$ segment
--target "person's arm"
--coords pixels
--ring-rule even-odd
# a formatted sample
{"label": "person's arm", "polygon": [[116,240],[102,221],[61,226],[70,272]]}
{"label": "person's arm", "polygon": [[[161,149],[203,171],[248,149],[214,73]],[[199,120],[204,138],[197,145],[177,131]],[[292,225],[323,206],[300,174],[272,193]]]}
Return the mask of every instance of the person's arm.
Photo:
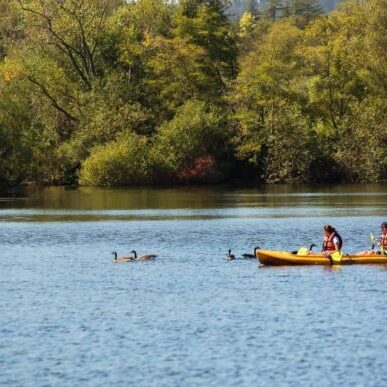
{"label": "person's arm", "polygon": [[380,248],[381,247],[382,235],[380,237],[376,239],[376,245]]}
{"label": "person's arm", "polygon": [[339,239],[335,236],[333,239],[333,242],[335,247],[335,251],[340,251]]}
{"label": "person's arm", "polygon": [[387,255],[387,251],[384,247],[382,243],[382,239],[384,235],[382,234],[377,240],[377,245],[379,249],[379,250],[382,254]]}

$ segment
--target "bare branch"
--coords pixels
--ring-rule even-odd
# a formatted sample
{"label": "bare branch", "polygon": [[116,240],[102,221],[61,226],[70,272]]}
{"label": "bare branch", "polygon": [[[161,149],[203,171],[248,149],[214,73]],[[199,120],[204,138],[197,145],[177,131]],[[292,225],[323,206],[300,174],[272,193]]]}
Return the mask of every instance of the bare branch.
{"label": "bare branch", "polygon": [[[97,33],[98,35],[101,29],[102,25],[102,24],[107,12],[108,6],[108,1],[105,1],[105,5],[100,18],[97,29]],[[97,40],[95,40],[92,50],[91,51],[93,55],[94,53],[96,48],[97,42]]]}
{"label": "bare branch", "polygon": [[57,110],[61,112],[68,118],[72,121],[77,122],[78,122],[78,119],[68,112],[62,107],[59,104],[55,98],[50,94],[45,86],[41,83],[35,79],[30,76],[27,76],[27,79],[32,83],[39,87],[40,89],[47,98],[51,101],[53,105]]}
{"label": "bare branch", "polygon": [[[34,14],[39,17],[45,21],[45,23],[40,25],[33,25],[36,27],[42,28],[50,33],[53,38],[57,41],[57,47],[67,54],[76,71],[81,78],[85,83],[90,90],[91,88],[91,84],[88,78],[87,74],[89,73],[87,63],[82,52],[72,45],[68,43],[65,39],[58,34],[53,27],[51,18],[46,15],[44,11],[40,12],[33,9],[25,6],[21,0],[17,0],[22,10]],[[85,67],[86,75],[78,63],[76,59],[75,55],[79,57],[82,61]],[[43,11],[44,9],[44,2],[40,1]]]}
{"label": "bare branch", "polygon": [[58,4],[59,8],[61,9],[75,19],[78,24],[81,37],[81,42],[83,50],[83,54],[80,54],[84,67],[87,73],[94,76],[95,74],[94,58],[87,41],[86,35],[82,21],[78,16],[74,10],[71,10],[61,4]]}

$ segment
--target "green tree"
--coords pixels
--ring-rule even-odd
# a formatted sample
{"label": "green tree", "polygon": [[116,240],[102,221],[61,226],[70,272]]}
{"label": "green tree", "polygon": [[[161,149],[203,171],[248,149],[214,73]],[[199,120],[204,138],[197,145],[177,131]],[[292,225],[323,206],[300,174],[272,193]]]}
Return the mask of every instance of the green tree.
{"label": "green tree", "polygon": [[334,156],[341,166],[343,178],[346,182],[377,182],[382,181],[386,178],[387,174],[387,104],[385,99],[368,98],[351,106],[351,114],[347,116],[340,129],[337,141],[338,143]]}
{"label": "green tree", "polygon": [[303,28],[311,21],[322,14],[321,4],[319,0],[288,0],[286,8],[286,16],[292,16],[297,26]]}
{"label": "green tree", "polygon": [[[382,96],[387,99],[387,3],[382,0],[373,0],[362,5],[361,9],[364,13],[365,22],[361,24],[364,36],[364,46],[359,48],[356,53],[365,56],[360,76],[366,80],[370,92],[374,96]],[[353,12],[350,7],[347,11],[344,7],[345,12]]]}
{"label": "green tree", "polygon": [[250,11],[245,11],[247,12],[244,12],[239,20],[239,26],[238,34],[241,38],[245,38],[251,35],[255,25],[255,21],[254,16]]}
{"label": "green tree", "polygon": [[208,57],[207,70],[210,76],[216,80],[219,92],[225,91],[227,80],[235,77],[237,73],[237,50],[236,39],[231,25],[224,12],[224,6],[221,1],[190,0],[182,2],[174,22],[176,26],[175,31],[175,35],[203,48],[207,49]]}
{"label": "green tree", "polygon": [[276,21],[277,20],[283,16],[286,9],[283,4],[283,0],[268,0],[264,9],[263,14],[266,17],[272,21]]}
{"label": "green tree", "polygon": [[161,107],[158,117],[162,120],[167,120],[172,118],[178,107],[182,105],[191,98],[199,98],[203,100],[214,99],[219,96],[217,79],[212,74],[207,71],[210,63],[207,50],[200,46],[178,37],[167,39],[157,37],[152,40],[151,44],[153,48],[152,54],[149,58],[147,63],[149,71],[147,79],[145,80],[152,105]]}
{"label": "green tree", "polygon": [[8,50],[9,46],[13,45],[21,40],[24,36],[23,30],[22,17],[20,11],[17,6],[15,0],[0,0],[0,61],[5,57]]}

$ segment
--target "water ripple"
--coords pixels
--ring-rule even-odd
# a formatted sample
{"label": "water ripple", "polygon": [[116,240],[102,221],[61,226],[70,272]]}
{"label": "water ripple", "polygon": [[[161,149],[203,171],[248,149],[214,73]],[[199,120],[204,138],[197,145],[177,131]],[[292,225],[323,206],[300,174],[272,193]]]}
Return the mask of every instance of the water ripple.
{"label": "water ripple", "polygon": [[[253,208],[229,204],[205,208],[186,208],[56,209],[45,207],[7,208],[0,209],[0,290],[0,385],[24,386],[125,385],[148,386],[237,386],[356,385],[381,386],[387,383],[384,363],[387,353],[387,340],[385,336],[387,283],[385,266],[347,266],[340,269],[317,267],[260,267],[256,260],[224,261],[223,256],[230,247],[236,255],[251,251],[256,244],[275,249],[292,249],[321,241],[321,226],[331,221],[343,234],[346,250],[367,248],[369,230],[376,230],[385,215],[384,207],[375,206],[373,195],[359,207],[341,205],[333,209],[328,205],[311,206],[306,194],[305,204]],[[158,257],[154,262],[112,263],[110,254],[113,249],[124,255],[134,248],[140,253],[157,253]],[[218,201],[231,200],[227,192],[218,192]],[[339,195],[340,201],[346,200],[344,195]]]}

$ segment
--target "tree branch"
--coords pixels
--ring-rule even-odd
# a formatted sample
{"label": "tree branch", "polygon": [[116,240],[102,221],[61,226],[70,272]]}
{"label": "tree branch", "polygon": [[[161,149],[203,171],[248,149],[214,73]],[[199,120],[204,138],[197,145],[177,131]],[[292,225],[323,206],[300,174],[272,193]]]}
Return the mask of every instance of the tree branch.
{"label": "tree branch", "polygon": [[78,122],[78,119],[68,112],[62,107],[61,107],[57,101],[48,91],[46,87],[35,79],[30,76],[27,76],[27,79],[32,83],[39,87],[40,89],[47,98],[51,101],[53,105],[57,110],[61,112],[68,118],[72,121],[74,122]]}
{"label": "tree branch", "polygon": [[79,17],[77,15],[75,11],[69,9],[62,4],[58,4],[59,8],[64,12],[71,16],[78,24],[80,33],[82,49],[82,52],[79,52],[82,62],[87,74],[94,76],[95,74],[94,60],[90,49],[88,44],[83,24]]}
{"label": "tree branch", "polygon": [[[88,73],[88,69],[86,65],[86,75],[76,60],[75,55],[77,55],[85,64],[84,60],[84,56],[81,51],[76,48],[65,41],[53,28],[52,21],[44,12],[40,12],[28,7],[24,6],[22,0],[17,0],[20,6],[23,11],[29,12],[39,17],[45,21],[45,23],[40,25],[34,25],[49,32],[53,38],[57,41],[57,47],[67,54],[70,60],[76,71],[81,78],[85,83],[90,91],[91,87],[91,83],[87,75]],[[44,5],[42,2],[41,4],[42,8]]]}

